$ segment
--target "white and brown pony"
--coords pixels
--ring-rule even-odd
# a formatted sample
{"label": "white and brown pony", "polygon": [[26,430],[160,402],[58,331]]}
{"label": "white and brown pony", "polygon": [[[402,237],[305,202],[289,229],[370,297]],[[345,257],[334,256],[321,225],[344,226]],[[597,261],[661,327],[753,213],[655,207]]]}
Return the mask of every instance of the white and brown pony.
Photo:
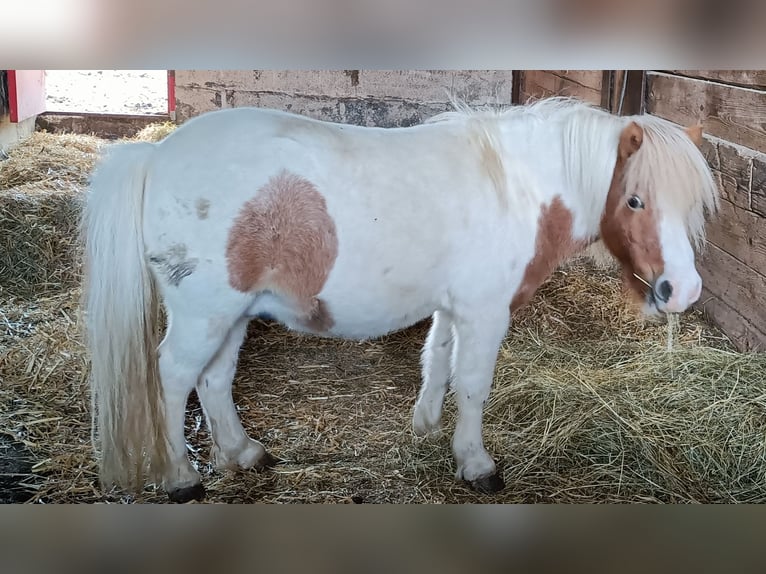
{"label": "white and brown pony", "polygon": [[[482,411],[491,389],[496,358],[513,310],[526,303],[560,263],[600,238],[622,265],[626,283],[642,299],[646,312],[683,312],[700,296],[701,280],[695,268],[694,244],[702,238],[706,215],[717,207],[717,189],[698,146],[701,128],[685,129],[651,116],[619,117],[577,101],[557,98],[498,112],[451,111],[415,127],[387,129],[333,124],[273,110],[242,108],[211,112],[189,121],[160,143],[116,144],[94,173],[83,221],[86,273],[84,296],[97,440],[103,484],[139,489],[149,478],[161,482],[174,502],[203,496],[202,480],[185,453],[184,418],[188,395],[196,389],[212,434],[214,460],[220,467],[245,469],[266,467],[273,461],[261,443],[246,436],[232,400],[232,382],[249,319],[266,314],[291,329],[328,337],[371,339],[433,317],[422,357],[422,385],[413,415],[414,433],[425,435],[439,430],[444,396],[451,381],[459,411],[452,444],[458,477],[487,492],[504,486],[482,441]],[[157,316],[160,301],[169,321],[160,345]]]}

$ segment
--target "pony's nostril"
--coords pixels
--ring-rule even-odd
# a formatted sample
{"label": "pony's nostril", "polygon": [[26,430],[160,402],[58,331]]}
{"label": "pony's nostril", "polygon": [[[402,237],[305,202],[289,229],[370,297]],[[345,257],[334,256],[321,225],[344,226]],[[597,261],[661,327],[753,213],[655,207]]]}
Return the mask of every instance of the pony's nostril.
{"label": "pony's nostril", "polygon": [[659,299],[663,302],[667,303],[670,298],[671,298],[673,290],[672,286],[668,280],[663,280],[655,289],[655,293],[658,299]]}

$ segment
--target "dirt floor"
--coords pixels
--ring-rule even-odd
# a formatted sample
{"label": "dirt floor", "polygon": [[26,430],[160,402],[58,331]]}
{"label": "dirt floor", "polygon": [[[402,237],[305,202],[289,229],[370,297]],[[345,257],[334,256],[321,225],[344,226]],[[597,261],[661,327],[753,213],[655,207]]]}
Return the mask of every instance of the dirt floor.
{"label": "dirt floor", "polygon": [[[676,329],[641,320],[625,302],[615,270],[582,259],[560,269],[515,319],[499,355],[494,389],[485,413],[486,446],[497,461],[508,487],[496,495],[480,495],[455,480],[450,440],[455,418],[454,400],[447,396],[443,435],[434,441],[413,437],[409,422],[420,382],[419,357],[429,322],[372,342],[342,342],[296,335],[268,322],[253,321],[242,352],[235,382],[235,398],[245,429],[284,462],[269,471],[220,472],[210,465],[210,438],[198,403],[192,397],[186,421],[189,454],[203,475],[209,502],[334,503],[589,502],[766,502],[766,356],[736,353],[725,336],[696,311],[685,314]],[[78,208],[92,162],[104,142],[87,136],[37,135],[0,165],[0,502],[167,502],[165,494],[151,486],[137,494],[101,490],[91,444],[88,362],[78,331],[79,273],[74,242]]]}
{"label": "dirt floor", "polygon": [[79,112],[121,114],[147,114],[168,113],[168,103],[167,70],[46,70],[47,111],[58,112]]}

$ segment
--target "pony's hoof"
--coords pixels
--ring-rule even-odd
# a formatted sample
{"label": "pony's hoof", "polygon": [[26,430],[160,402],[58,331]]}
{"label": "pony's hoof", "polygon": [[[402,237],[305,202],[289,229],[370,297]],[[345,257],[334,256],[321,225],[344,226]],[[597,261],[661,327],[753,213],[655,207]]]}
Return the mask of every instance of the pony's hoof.
{"label": "pony's hoof", "polygon": [[261,443],[248,437],[245,441],[236,448],[225,451],[221,449],[215,444],[211,450],[211,457],[215,462],[216,469],[225,470],[233,471],[254,469],[260,471],[275,466],[279,461],[267,451]]}
{"label": "pony's hoof", "polygon": [[258,460],[254,466],[255,470],[261,471],[266,469],[271,468],[282,462],[280,459],[274,456],[267,451],[265,451],[265,454]]}
{"label": "pony's hoof", "polygon": [[505,484],[500,474],[496,472],[494,474],[474,480],[469,483],[472,489],[485,494],[491,494],[499,492],[505,488]]}
{"label": "pony's hoof", "polygon": [[203,500],[205,496],[205,491],[204,486],[200,483],[191,486],[178,488],[170,491],[168,493],[169,500],[174,503],[184,504],[193,500],[199,502]]}

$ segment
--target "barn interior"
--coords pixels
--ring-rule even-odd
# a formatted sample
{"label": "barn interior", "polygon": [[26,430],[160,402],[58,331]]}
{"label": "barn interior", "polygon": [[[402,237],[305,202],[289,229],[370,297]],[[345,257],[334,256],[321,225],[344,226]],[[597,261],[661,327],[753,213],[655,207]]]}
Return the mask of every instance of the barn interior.
{"label": "barn interior", "polygon": [[[498,360],[493,391],[485,411],[485,441],[502,472],[507,488],[494,495],[477,493],[455,479],[449,439],[455,420],[455,402],[447,396],[443,435],[434,440],[415,438],[409,426],[420,381],[420,353],[430,322],[370,342],[344,342],[306,337],[265,321],[252,321],[235,378],[235,399],[245,428],[282,461],[267,472],[219,472],[210,463],[210,439],[199,404],[192,396],[186,419],[188,450],[205,483],[208,503],[461,503],[466,502],[561,503],[756,503],[766,501],[766,314],[766,236],[762,225],[766,212],[766,133],[738,128],[766,106],[766,74],[756,71],[585,71],[365,72],[174,71],[173,110],[139,118],[94,117],[86,113],[36,114],[33,131],[1,146],[0,168],[0,502],[49,503],[98,502],[167,502],[166,494],[151,484],[139,494],[101,489],[92,448],[87,356],[82,342],[79,308],[81,266],[78,242],[78,216],[94,163],[103,147],[115,141],[161,141],[181,123],[208,110],[241,105],[275,107],[335,121],[379,126],[412,125],[450,106],[441,88],[447,83],[472,105],[508,105],[556,94],[576,96],[619,113],[655,113],[685,126],[700,120],[706,129],[704,152],[719,183],[723,201],[722,215],[711,227],[700,269],[707,290],[694,310],[665,322],[643,320],[625,298],[614,262],[598,250],[561,267],[513,321]],[[8,125],[9,104],[7,72],[2,72],[0,111]]]}

